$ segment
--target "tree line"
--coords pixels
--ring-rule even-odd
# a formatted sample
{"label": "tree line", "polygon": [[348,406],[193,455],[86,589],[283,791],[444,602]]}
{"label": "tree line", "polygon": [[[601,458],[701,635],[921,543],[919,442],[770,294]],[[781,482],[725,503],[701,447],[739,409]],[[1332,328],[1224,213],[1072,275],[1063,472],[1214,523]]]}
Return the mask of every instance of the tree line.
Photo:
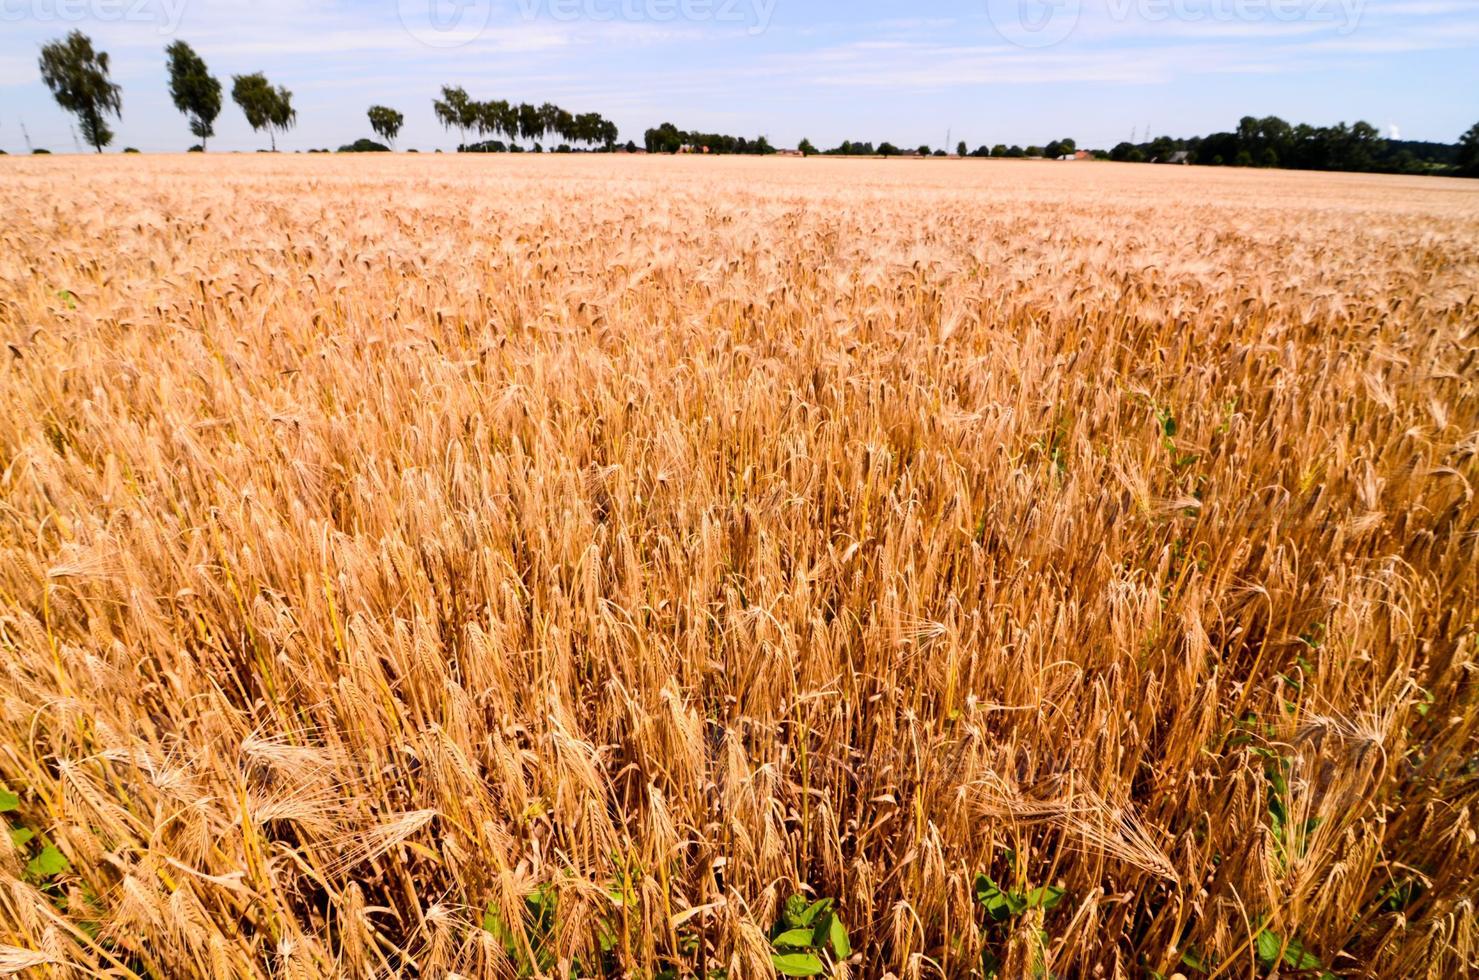
{"label": "tree line", "polygon": [[1364,121],[1326,126],[1292,124],[1276,116],[1262,117],[1244,116],[1235,130],[1179,140],[1166,135],[1143,143],[1121,142],[1110,151],[1109,159],[1132,162],[1167,162],[1184,153],[1183,162],[1214,166],[1259,167],[1329,171],[1376,172],[1479,176],[1479,123],[1462,136],[1457,144],[1449,144],[1385,139],[1375,127]]}
{"label": "tree line", "polygon": [[475,131],[479,136],[504,135],[513,143],[521,139],[534,142],[537,149],[541,148],[538,142],[553,134],[566,145],[578,144],[610,150],[614,148],[619,135],[617,126],[597,113],[574,114],[552,103],[537,106],[526,103],[515,104],[507,100],[474,101],[462,87],[442,87],[441,98],[433,101],[434,112],[445,129],[457,129],[463,138],[458,151],[499,152],[507,148],[499,141],[485,141],[479,144],[468,144],[468,134]]}
{"label": "tree line", "polygon": [[[1078,153],[1076,140],[1069,138],[1053,141],[1044,146],[1027,146],[999,144],[993,147],[981,146],[972,151],[963,140],[957,144],[954,155],[964,158],[1038,158],[1057,159]],[[884,157],[903,156],[937,157],[950,156],[945,149],[932,149],[926,144],[914,149],[903,149],[888,141],[875,146],[872,142],[845,140],[835,148],[820,151],[807,138],[798,147],[803,155],[844,156],[880,156]]]}
{"label": "tree line", "polygon": [[644,135],[644,147],[648,153],[678,153],[686,150],[726,155],[769,155],[778,152],[763,135],[753,139],[720,134],[683,131],[670,122],[664,122],[660,126],[648,129]]}
{"label": "tree line", "polygon": [[[1479,177],[1479,123],[1452,145],[1384,139],[1376,128],[1365,122],[1322,127],[1289,123],[1278,117],[1246,116],[1234,131],[1180,140],[1166,135],[1144,143],[1123,142],[1108,151],[1092,151],[1095,157],[1131,162],[1175,162],[1207,165],[1349,171],[1448,174]],[[443,127],[461,133],[460,152],[521,151],[518,140],[537,142],[554,134],[566,150],[573,144],[610,151],[617,148],[618,128],[597,112],[575,114],[551,103],[535,105],[504,100],[476,101],[462,87],[444,86],[432,109]],[[76,116],[84,138],[99,153],[115,138],[107,120],[122,118],[122,88],[111,80],[109,56],[78,30],[41,47],[40,75],[60,107]],[[222,107],[222,84],[188,43],[176,40],[165,48],[171,98],[204,151]],[[231,96],[255,132],[266,132],[275,151],[277,134],[290,131],[297,121],[291,92],[256,72],[232,77]],[[764,155],[778,152],[763,135],[753,139],[722,134],[684,131],[667,122],[646,131],[643,142],[648,153],[676,153],[687,149],[706,153]],[[1079,153],[1075,139],[1060,139],[1043,146],[983,146],[970,153],[963,141],[955,149],[959,157],[1064,157]],[[798,146],[803,155],[890,156],[902,155],[945,156],[947,151],[923,146],[909,152],[887,143],[845,141],[832,150],[820,151],[807,139]],[[366,113],[373,131],[393,145],[405,121],[401,111],[377,104]],[[469,144],[468,135],[508,137],[510,146],[496,139]],[[346,149],[386,149],[370,140],[361,140]]]}

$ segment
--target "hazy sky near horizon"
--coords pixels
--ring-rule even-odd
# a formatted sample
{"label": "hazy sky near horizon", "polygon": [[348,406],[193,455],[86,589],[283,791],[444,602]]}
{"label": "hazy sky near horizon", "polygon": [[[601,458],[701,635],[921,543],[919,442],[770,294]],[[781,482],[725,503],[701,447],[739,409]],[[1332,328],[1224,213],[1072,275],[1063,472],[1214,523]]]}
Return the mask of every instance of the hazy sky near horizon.
{"label": "hazy sky near horizon", "polygon": [[905,4],[875,0],[99,0],[0,0],[0,149],[23,152],[22,122],[35,146],[73,151],[72,123],[40,82],[37,59],[42,43],[79,28],[110,54],[124,104],[113,149],[181,150],[194,141],[168,97],[163,47],[177,37],[193,44],[228,91],[211,150],[253,150],[267,145],[229,100],[230,75],[260,70],[294,92],[299,121],[280,148],[333,147],[371,133],[364,112],[373,102],[397,107],[407,116],[399,147],[452,148],[458,139],[439,128],[430,106],[442,83],[462,84],[473,97],[557,103],[573,111],[600,111],[640,144],[644,128],[669,120],[682,128],[768,136],[776,145],[793,146],[802,136],[829,147],[845,138],[940,146],[945,140],[1026,145],[1063,137],[1106,148],[1133,135],[1192,135],[1233,128],[1246,113],[1323,124],[1363,119],[1406,138],[1453,141],[1479,118],[1479,2],[1468,0],[920,0]]}

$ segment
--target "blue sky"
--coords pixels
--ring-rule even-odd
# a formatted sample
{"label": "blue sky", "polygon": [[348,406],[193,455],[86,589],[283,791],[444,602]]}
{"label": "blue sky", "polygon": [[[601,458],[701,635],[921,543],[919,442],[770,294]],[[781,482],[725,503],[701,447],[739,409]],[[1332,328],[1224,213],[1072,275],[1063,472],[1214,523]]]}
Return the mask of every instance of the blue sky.
{"label": "blue sky", "polygon": [[[179,37],[192,43],[229,90],[231,74],[260,70],[294,92],[299,125],[278,143],[284,150],[336,145],[371,134],[363,112],[372,102],[396,106],[407,115],[401,147],[450,148],[458,141],[437,126],[430,105],[442,82],[462,83],[474,97],[558,103],[574,111],[598,111],[618,122],[625,140],[666,119],[688,129],[767,135],[780,146],[806,138],[830,146],[845,138],[941,146],[945,139],[1030,144],[1067,136],[1103,148],[1145,132],[1190,135],[1231,128],[1244,113],[1322,124],[1361,118],[1408,138],[1452,141],[1479,119],[1479,2],[1468,0],[921,0],[909,3],[778,0],[0,0],[0,149],[24,151],[23,122],[34,144],[60,152],[74,149],[71,122],[41,85],[35,61],[41,44],[74,28],[86,31],[111,57],[125,109],[114,147],[178,151],[194,141],[167,96],[163,46]],[[250,150],[266,145],[227,98],[211,149]]]}

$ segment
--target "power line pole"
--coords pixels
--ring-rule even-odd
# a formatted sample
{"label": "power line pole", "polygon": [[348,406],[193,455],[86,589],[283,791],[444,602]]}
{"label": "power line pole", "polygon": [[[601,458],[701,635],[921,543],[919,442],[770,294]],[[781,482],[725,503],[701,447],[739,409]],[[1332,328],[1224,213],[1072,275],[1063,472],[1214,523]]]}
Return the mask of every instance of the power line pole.
{"label": "power line pole", "polygon": [[20,122],[20,126],[27,148],[27,153],[34,153],[34,149],[23,121],[22,119]]}

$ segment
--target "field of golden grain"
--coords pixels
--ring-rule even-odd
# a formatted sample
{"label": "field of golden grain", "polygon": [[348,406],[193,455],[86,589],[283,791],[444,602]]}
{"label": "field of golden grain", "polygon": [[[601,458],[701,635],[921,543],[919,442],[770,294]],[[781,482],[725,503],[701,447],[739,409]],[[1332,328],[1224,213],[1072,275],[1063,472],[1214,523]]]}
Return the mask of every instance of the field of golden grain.
{"label": "field of golden grain", "polygon": [[1479,182],[1086,164],[718,159],[200,156],[0,160],[0,823],[0,971],[40,977],[885,977],[1455,977],[1479,969],[1479,501]]}

